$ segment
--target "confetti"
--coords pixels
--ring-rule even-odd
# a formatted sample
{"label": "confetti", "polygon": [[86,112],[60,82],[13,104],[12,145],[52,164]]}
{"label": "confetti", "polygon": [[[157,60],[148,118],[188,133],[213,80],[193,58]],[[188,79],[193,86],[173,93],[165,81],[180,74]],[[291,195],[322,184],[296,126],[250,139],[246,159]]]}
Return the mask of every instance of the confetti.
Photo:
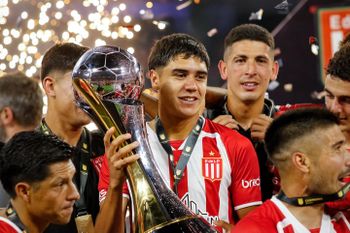
{"label": "confetti", "polygon": [[310,36],[309,39],[309,44],[311,47],[311,52],[315,55],[317,56],[319,53],[319,47],[317,38],[313,36]]}
{"label": "confetti", "polygon": [[284,0],[283,2],[275,6],[274,8],[280,10],[287,10],[285,9],[289,10],[289,4],[287,0]]}
{"label": "confetti", "polygon": [[218,32],[217,28],[213,28],[207,32],[207,36],[210,37],[211,37],[218,33]]}
{"label": "confetti", "polygon": [[249,18],[250,22],[252,20],[261,20],[262,18],[263,13],[263,9],[260,9],[260,10],[256,12],[252,12]]}
{"label": "confetti", "polygon": [[311,93],[311,98],[314,99],[320,100],[324,98],[326,95],[327,94],[326,91],[321,91],[319,92],[315,91]]}
{"label": "confetti", "polygon": [[289,4],[287,0],[284,0],[284,1],[274,7],[276,10],[277,8],[277,13],[282,14],[288,14],[289,12],[289,6],[292,4]]}
{"label": "confetti", "polygon": [[271,81],[268,87],[268,90],[271,91],[275,90],[279,85],[279,82],[275,80],[274,80],[272,81]]}
{"label": "confetti", "polygon": [[278,64],[280,68],[283,67],[283,62],[282,58],[279,58],[277,61]]}
{"label": "confetti", "polygon": [[292,83],[288,83],[284,85],[284,90],[287,92],[292,92],[293,88],[293,84]]}
{"label": "confetti", "polygon": [[281,54],[281,49],[279,48],[275,48],[274,51],[274,56],[277,56]]}
{"label": "confetti", "polygon": [[181,4],[176,7],[176,10],[180,11],[181,10],[191,5],[192,4],[192,0],[188,0],[188,1]]}

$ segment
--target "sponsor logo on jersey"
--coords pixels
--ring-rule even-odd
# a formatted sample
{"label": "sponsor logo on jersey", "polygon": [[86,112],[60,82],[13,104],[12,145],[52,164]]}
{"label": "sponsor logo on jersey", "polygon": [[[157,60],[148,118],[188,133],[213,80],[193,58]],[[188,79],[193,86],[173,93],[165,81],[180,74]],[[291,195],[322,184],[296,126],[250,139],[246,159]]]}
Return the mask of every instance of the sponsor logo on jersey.
{"label": "sponsor logo on jersey", "polygon": [[255,178],[257,179],[246,180],[242,180],[242,187],[246,189],[249,188],[256,187],[260,186],[260,178]]}
{"label": "sponsor logo on jersey", "polygon": [[181,199],[182,203],[186,206],[194,213],[203,217],[206,221],[212,225],[214,225],[214,222],[219,220],[219,217],[217,216],[212,216],[208,213],[205,211],[201,210],[198,206],[198,205],[195,201],[191,200],[189,193],[186,193]]}

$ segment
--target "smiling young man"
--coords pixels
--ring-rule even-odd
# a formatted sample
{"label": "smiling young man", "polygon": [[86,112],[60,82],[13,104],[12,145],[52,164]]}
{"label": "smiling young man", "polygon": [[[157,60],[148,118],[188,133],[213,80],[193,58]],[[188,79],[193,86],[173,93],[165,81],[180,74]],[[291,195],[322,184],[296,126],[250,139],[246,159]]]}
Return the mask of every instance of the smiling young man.
{"label": "smiling young man", "polygon": [[273,180],[273,175],[270,164],[267,160],[267,156],[264,146],[264,138],[266,129],[271,122],[276,109],[273,102],[265,97],[266,92],[270,81],[276,80],[279,68],[277,63],[274,59],[274,40],[271,34],[263,27],[253,24],[244,24],[233,28],[228,34],[225,39],[223,60],[220,61],[218,65],[222,80],[227,80],[227,96],[223,103],[217,103],[216,107],[207,111],[207,117],[211,119],[215,122],[237,130],[241,134],[252,141],[258,156],[261,180],[262,199],[265,200],[271,197],[274,189]]}
{"label": "smiling young man", "polygon": [[[149,75],[153,88],[159,92],[159,100],[158,117],[147,125],[148,139],[160,173],[164,181],[193,212],[200,215],[213,225],[220,220],[224,220],[219,225],[218,230],[222,233],[222,227],[227,229],[239,219],[243,218],[246,214],[257,206],[261,204],[258,161],[252,144],[244,137],[228,128],[201,117],[204,105],[209,63],[209,57],[203,44],[187,34],[174,34],[164,37],[157,41],[151,51],[148,63]],[[109,177],[106,160],[101,170],[99,188],[102,195],[108,189]],[[108,203],[108,197],[102,203]]]}
{"label": "smiling young man", "polygon": [[334,57],[331,59],[329,64],[327,68],[327,75],[325,81],[325,89],[326,93],[325,102],[327,108],[332,112],[339,118],[342,131],[345,136],[350,148],[350,83],[350,43],[348,42],[341,47],[339,51],[335,53]]}
{"label": "smiling young man", "polygon": [[39,132],[29,131],[16,134],[3,148],[0,157],[0,179],[6,191],[11,197],[10,203],[2,217],[0,217],[0,233],[20,232],[41,233],[52,223],[57,224],[67,224],[70,219],[75,201],[80,197],[73,180],[76,170],[71,160],[73,153],[72,147],[52,136],[46,135]]}
{"label": "smiling young man", "polygon": [[327,232],[350,232],[350,224],[342,211],[331,215],[325,209],[325,202],[331,199],[335,200],[341,197],[339,190],[344,188],[346,184],[342,179],[350,174],[350,155],[347,150],[345,137],[341,132],[338,118],[326,109],[316,109],[308,108],[288,111],[272,122],[266,133],[265,140],[267,150],[271,159],[279,170],[281,178],[281,192],[267,201],[261,206],[252,212],[236,225],[232,232],[263,233],[267,232],[274,233]]}
{"label": "smiling young man", "polygon": [[[350,42],[344,42],[339,51],[336,52],[333,57],[330,61],[327,68],[326,73],[327,75],[325,81],[325,93],[326,91],[325,102],[326,108],[335,114],[339,119],[342,132],[346,138],[348,151],[350,151],[350,83]],[[349,209],[350,205],[350,193],[348,193],[344,199],[335,202],[327,203],[327,206],[331,209],[336,210],[344,210]],[[350,176],[344,180],[350,181]]]}

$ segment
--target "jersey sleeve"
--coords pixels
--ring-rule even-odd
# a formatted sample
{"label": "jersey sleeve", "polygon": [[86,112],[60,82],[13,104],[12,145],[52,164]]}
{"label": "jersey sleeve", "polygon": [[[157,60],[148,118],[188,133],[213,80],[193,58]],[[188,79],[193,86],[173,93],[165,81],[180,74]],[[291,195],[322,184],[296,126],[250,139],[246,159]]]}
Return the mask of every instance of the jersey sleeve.
{"label": "jersey sleeve", "polygon": [[107,192],[108,190],[110,173],[109,171],[107,158],[104,154],[100,173],[98,186],[99,196],[99,203],[101,203],[106,197]]}
{"label": "jersey sleeve", "polygon": [[231,196],[233,201],[234,209],[237,210],[248,207],[262,204],[261,199],[260,177],[260,173],[259,168],[258,159],[254,148],[250,141],[242,136],[237,143],[232,146],[229,150],[232,157],[230,161],[231,161],[232,175],[231,174],[232,184],[230,190]]}
{"label": "jersey sleeve", "polygon": [[[264,233],[269,232],[271,233],[276,231],[273,228],[268,227],[268,225],[262,226],[263,224],[258,222],[253,219],[247,218],[247,217],[237,222],[239,223],[232,228],[230,233],[243,233],[241,232],[248,233]],[[270,230],[268,229],[270,228]]]}
{"label": "jersey sleeve", "polygon": [[[100,172],[98,187],[99,195],[99,203],[103,202],[105,200],[107,193],[109,185],[110,173],[108,165],[108,163],[106,155],[104,155]],[[129,190],[126,180],[123,185],[123,197],[128,198],[130,198],[129,191]]]}
{"label": "jersey sleeve", "polygon": [[5,218],[1,217],[0,218],[0,233],[21,233],[22,231],[13,223],[9,220]]}

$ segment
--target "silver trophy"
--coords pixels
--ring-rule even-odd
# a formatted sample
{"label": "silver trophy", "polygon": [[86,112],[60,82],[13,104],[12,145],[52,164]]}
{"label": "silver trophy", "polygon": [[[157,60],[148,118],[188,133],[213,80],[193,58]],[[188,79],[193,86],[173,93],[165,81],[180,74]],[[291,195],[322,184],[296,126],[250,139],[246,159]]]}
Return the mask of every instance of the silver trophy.
{"label": "silver trophy", "polygon": [[128,132],[132,135],[131,141],[137,141],[141,144],[133,153],[140,154],[140,159],[127,167],[127,176],[131,191],[133,203],[134,221],[133,232],[153,232],[157,233],[174,232],[195,233],[218,232],[208,224],[203,218],[192,213],[167,186],[163,181],[157,170],[147,138],[144,117],[143,105],[139,100],[144,83],[144,77],[140,66],[136,59],[129,53],[121,48],[110,46],[100,46],[86,52],[79,60],[73,69],[73,83],[76,101],[79,107],[86,111],[99,128],[105,132],[112,127],[116,127],[116,133],[112,136],[115,138],[119,135]]}

